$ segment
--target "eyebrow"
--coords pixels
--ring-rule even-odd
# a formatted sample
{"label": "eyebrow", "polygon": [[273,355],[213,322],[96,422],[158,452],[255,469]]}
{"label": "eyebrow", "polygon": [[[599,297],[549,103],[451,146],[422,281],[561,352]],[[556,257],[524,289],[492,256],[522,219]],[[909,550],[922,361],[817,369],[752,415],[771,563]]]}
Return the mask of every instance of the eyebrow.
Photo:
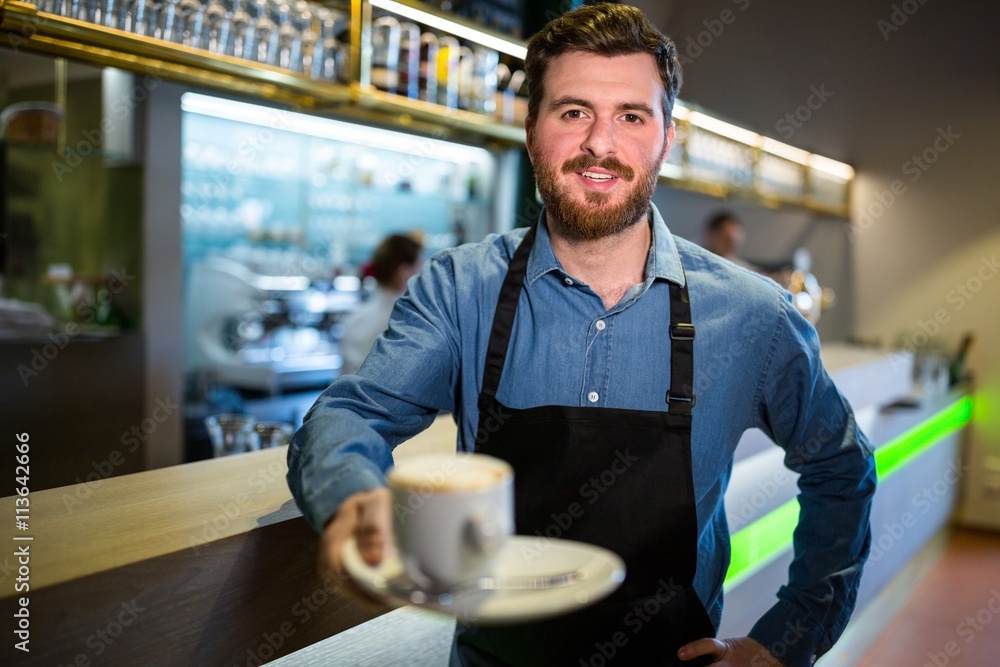
{"label": "eyebrow", "polygon": [[[570,96],[564,96],[551,101],[550,108],[555,109],[566,106],[580,106],[592,110],[593,106],[590,102],[584,99]],[[651,116],[655,116],[655,112],[650,105],[638,102],[623,102],[616,106],[616,111],[636,111],[645,113]]]}

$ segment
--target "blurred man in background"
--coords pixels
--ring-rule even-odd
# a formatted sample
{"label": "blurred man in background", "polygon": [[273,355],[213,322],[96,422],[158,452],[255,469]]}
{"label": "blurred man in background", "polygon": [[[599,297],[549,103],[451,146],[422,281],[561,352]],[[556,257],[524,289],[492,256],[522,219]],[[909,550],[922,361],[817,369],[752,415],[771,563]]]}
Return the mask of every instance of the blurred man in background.
{"label": "blurred man in background", "polygon": [[745,237],[745,229],[743,223],[730,211],[721,211],[709,219],[703,230],[701,245],[706,249],[738,265],[751,270],[758,270],[754,266],[740,258],[740,253]]}

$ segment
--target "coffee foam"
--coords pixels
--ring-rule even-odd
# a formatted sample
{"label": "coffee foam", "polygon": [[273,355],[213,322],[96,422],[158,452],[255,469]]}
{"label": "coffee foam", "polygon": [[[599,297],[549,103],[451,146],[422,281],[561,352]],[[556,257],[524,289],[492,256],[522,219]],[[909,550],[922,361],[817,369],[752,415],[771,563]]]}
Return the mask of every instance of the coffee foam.
{"label": "coffee foam", "polygon": [[409,490],[434,493],[470,492],[494,488],[512,474],[510,466],[501,460],[481,455],[424,455],[403,460],[388,472],[387,479],[390,486],[399,490]]}

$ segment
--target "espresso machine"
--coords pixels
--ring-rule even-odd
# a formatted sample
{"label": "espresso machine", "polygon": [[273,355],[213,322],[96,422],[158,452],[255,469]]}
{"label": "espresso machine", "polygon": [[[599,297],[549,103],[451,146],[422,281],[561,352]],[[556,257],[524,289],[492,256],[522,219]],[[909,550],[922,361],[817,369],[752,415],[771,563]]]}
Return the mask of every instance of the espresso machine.
{"label": "espresso machine", "polygon": [[360,283],[354,278],[319,278],[265,263],[252,262],[246,257],[216,255],[202,258],[192,263],[186,283],[185,314],[185,374],[197,382],[224,385],[275,395],[293,389],[324,387],[336,376],[342,364],[338,348],[340,319],[358,304]]}
{"label": "espresso machine", "polygon": [[821,287],[816,277],[811,273],[812,259],[808,249],[801,247],[795,250],[792,260],[784,263],[763,272],[791,292],[794,306],[811,324],[816,325],[824,311],[830,309],[835,304],[836,295],[833,289]]}

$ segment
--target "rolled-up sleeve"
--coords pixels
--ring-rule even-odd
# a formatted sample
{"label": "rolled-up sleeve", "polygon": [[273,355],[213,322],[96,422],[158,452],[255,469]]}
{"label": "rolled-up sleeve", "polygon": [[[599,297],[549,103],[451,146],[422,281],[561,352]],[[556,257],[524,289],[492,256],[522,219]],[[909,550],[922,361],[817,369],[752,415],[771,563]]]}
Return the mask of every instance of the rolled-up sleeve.
{"label": "rolled-up sleeve", "polygon": [[757,425],[785,449],[785,466],[799,473],[799,521],[793,537],[794,555],[787,584],[778,591],[776,604],[763,615],[748,634],[766,647],[788,667],[807,665],[829,650],[842,633],[854,608],[862,571],[870,548],[869,514],[876,485],[875,463],[870,444],[857,425],[851,408],[822,367],[816,330],[792,307],[786,294],[781,300],[773,337],[755,400]]}
{"label": "rolled-up sleeve", "polygon": [[387,331],[378,339],[356,375],[340,376],[319,398],[306,415],[302,427],[294,434],[288,452],[288,484],[297,504],[310,524],[319,532],[333,515],[348,496],[384,485],[384,473],[391,464],[393,447],[425,429],[439,411],[454,411],[454,388],[458,372],[458,354],[454,273],[447,251],[429,260],[394,307]]}

